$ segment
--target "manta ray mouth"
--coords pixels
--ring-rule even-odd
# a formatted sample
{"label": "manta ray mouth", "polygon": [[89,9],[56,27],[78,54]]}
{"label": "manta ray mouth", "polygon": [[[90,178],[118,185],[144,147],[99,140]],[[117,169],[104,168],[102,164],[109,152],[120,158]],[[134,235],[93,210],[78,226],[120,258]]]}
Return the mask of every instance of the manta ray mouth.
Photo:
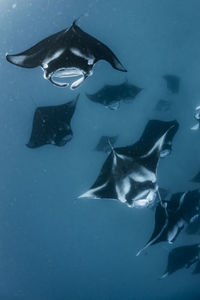
{"label": "manta ray mouth", "polygon": [[[85,79],[88,75],[82,70],[77,68],[63,68],[56,70],[56,71],[49,74],[47,78],[44,73],[44,76],[45,78],[50,80],[53,84],[59,87],[65,87],[70,85],[70,87],[72,90],[80,86],[80,85]],[[75,77],[79,77],[78,79],[70,83],[70,79],[68,82],[63,81],[64,78],[72,78]],[[89,75],[91,75],[90,73]]]}
{"label": "manta ray mouth", "polygon": [[137,208],[151,207],[150,206],[155,202],[156,198],[156,188],[155,190],[151,189],[150,189],[146,191],[145,191],[139,195],[134,199],[133,206]]}

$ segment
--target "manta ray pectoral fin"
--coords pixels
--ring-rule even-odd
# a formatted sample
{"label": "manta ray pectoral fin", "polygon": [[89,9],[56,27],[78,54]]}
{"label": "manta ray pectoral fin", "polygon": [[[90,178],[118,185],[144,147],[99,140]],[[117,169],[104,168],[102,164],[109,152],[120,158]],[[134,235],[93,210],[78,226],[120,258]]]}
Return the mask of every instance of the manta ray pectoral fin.
{"label": "manta ray pectoral fin", "polygon": [[127,72],[127,70],[125,68],[120,62],[116,56],[112,53],[111,53],[104,58],[104,59],[109,62],[112,66],[114,68],[118,70],[123,72]]}
{"label": "manta ray pectoral fin", "polygon": [[87,198],[100,199],[100,198],[95,195],[95,191],[91,190],[88,190],[88,191],[80,195],[78,198]]}
{"label": "manta ray pectoral fin", "polygon": [[99,43],[98,46],[99,50],[98,48],[99,55],[97,55],[97,60],[103,59],[104,60],[105,60],[111,64],[113,68],[117,69],[118,70],[123,72],[127,72],[127,71],[124,66],[123,66],[119,60],[111,50],[105,45],[101,43]]}
{"label": "manta ray pectoral fin", "polygon": [[127,71],[117,58],[116,57],[110,62],[113,67],[118,70],[123,72],[127,72]]}
{"label": "manta ray pectoral fin", "polygon": [[191,130],[198,130],[200,127],[200,123],[195,124],[192,128],[191,126]]}
{"label": "manta ray pectoral fin", "polygon": [[26,58],[24,55],[10,55],[6,54],[6,57],[7,61],[13,64],[23,66],[23,64]]}
{"label": "manta ray pectoral fin", "polygon": [[108,183],[107,181],[105,182],[101,185],[96,187],[94,187],[90,189],[86,192],[78,197],[79,198],[86,198],[101,199],[100,195],[99,197],[98,194],[98,193],[102,191],[106,186]]}
{"label": "manta ray pectoral fin", "polygon": [[10,55],[6,54],[6,57],[7,61],[15,65],[26,68],[34,68],[40,66],[41,62],[42,64],[43,55],[40,51],[35,53],[28,53],[28,49],[27,51],[14,55]]}
{"label": "manta ray pectoral fin", "polygon": [[7,61],[18,66],[26,68],[34,68],[42,65],[43,62],[48,53],[49,49],[51,49],[52,43],[54,43],[56,38],[60,36],[65,31],[63,30],[50,36],[42,40],[34,45],[30,48],[22,52],[17,54],[11,55],[6,54],[6,57]]}

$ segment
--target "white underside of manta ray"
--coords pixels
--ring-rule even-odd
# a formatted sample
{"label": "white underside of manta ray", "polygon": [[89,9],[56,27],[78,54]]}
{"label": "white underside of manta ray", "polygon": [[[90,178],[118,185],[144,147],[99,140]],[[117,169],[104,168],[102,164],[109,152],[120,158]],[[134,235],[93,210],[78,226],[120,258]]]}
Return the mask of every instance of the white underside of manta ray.
{"label": "white underside of manta ray", "polygon": [[130,146],[118,148],[112,148],[112,150],[105,162],[96,181],[89,190],[80,196],[80,198],[107,199],[115,199],[127,204],[130,207],[147,207],[153,205],[156,201],[158,189],[157,178],[157,169],[159,158],[163,156],[162,152],[169,154],[169,153],[165,151],[169,144],[171,145],[171,141],[178,128],[178,123],[175,121],[167,122],[156,120],[151,120],[147,125],[142,136],[138,142]]}

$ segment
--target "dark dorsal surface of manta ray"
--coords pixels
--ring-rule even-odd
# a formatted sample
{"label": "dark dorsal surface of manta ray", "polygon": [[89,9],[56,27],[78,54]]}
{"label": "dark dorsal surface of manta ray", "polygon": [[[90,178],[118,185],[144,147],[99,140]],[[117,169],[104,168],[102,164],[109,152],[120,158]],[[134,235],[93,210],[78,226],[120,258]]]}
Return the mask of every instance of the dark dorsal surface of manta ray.
{"label": "dark dorsal surface of manta ray", "polygon": [[118,136],[102,136],[99,141],[96,147],[95,148],[96,151],[104,152],[108,153],[111,152],[112,148],[116,142],[118,138]]}
{"label": "dark dorsal surface of manta ray", "polygon": [[190,245],[178,247],[171,250],[168,256],[168,261],[166,269],[164,273],[161,277],[161,279],[162,279],[183,268],[188,268],[192,266],[194,264],[196,264],[195,268],[193,272],[194,273],[199,273],[200,255],[200,244],[192,244],[194,245]]}
{"label": "dark dorsal surface of manta ray", "polygon": [[[176,121],[166,122],[158,120],[150,120],[147,125],[139,141],[132,145],[118,148],[113,148],[111,152],[104,163],[97,180],[87,192],[80,196],[80,198],[93,198],[100,199],[104,198],[109,199],[115,199],[127,204],[129,207],[145,207],[153,205],[156,200],[157,190],[158,190],[157,179],[157,166],[161,154],[165,149],[166,145],[171,142],[178,129],[178,124]],[[150,128],[157,129],[151,131]]]}
{"label": "dark dorsal surface of manta ray", "polygon": [[161,112],[165,113],[163,112],[168,112],[170,110],[171,106],[171,102],[162,99],[158,101],[155,107],[155,111]]}
{"label": "dark dorsal surface of manta ray", "polygon": [[154,229],[152,234],[149,240],[146,244],[137,254],[138,255],[145,249],[150,246],[164,241],[169,243],[173,243],[179,234],[187,224],[189,224],[194,221],[195,217],[200,216],[200,190],[196,188],[196,190],[184,192],[177,193],[172,195],[170,201],[164,201],[157,206],[155,214],[155,220]]}
{"label": "dark dorsal surface of manta ray", "polygon": [[178,93],[180,88],[180,78],[178,76],[169,74],[167,74],[162,77],[166,80],[167,86],[167,88],[173,93]]}
{"label": "dark dorsal surface of manta ray", "polygon": [[54,106],[49,106],[39,107],[35,110],[31,135],[30,139],[26,147],[32,148],[36,148],[48,144],[59,146],[63,146],[72,139],[73,134],[70,123],[74,113],[79,96],[79,94],[75,100],[69,102],[65,104]]}
{"label": "dark dorsal surface of manta ray", "polygon": [[55,86],[64,87],[68,85],[67,83],[56,81],[56,79],[68,77],[78,77],[80,78],[71,84],[71,89],[74,89],[80,85],[88,76],[92,75],[93,66],[100,60],[104,60],[111,64],[112,67],[120,71],[126,72],[126,70],[112,51],[104,44],[82,30],[74,21],[70,27],[48,37],[36,44],[34,46],[27,50],[18,54],[12,55],[6,55],[7,60],[11,63],[26,68],[34,68],[40,66],[44,72],[44,78],[50,80]]}
{"label": "dark dorsal surface of manta ray", "polygon": [[124,101],[133,99],[141,92],[142,88],[140,88],[130,83],[127,80],[121,84],[117,85],[106,85],[95,93],[93,94],[86,94],[89,99],[94,102],[99,103],[111,109],[118,109],[120,101]]}

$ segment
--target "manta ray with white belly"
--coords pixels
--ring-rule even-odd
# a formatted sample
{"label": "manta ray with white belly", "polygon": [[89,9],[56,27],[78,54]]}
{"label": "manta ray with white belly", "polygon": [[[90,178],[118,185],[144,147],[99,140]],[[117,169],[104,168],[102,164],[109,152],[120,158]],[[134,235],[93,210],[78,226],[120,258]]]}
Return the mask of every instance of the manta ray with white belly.
{"label": "manta ray with white belly", "polygon": [[164,151],[165,156],[170,153],[166,149],[171,142],[179,127],[177,121],[172,121],[168,122],[157,120],[150,120],[148,123],[139,141],[133,145],[117,148],[112,148],[112,150],[105,162],[96,181],[87,192],[80,196],[82,198],[93,198],[100,199],[104,198],[111,199],[115,199],[127,204],[129,207],[146,207],[155,204],[158,189],[157,178],[157,167],[159,159]]}
{"label": "manta ray with white belly", "polygon": [[78,77],[78,79],[71,84],[71,89],[74,89],[80,85],[88,76],[92,75],[92,70],[96,62],[100,60],[104,60],[111,64],[112,67],[120,71],[126,72],[126,70],[112,51],[104,44],[92,36],[83,31],[81,28],[76,25],[76,20],[70,27],[52,35],[44,39],[27,50],[18,54],[12,55],[6,55],[7,60],[11,63],[24,68],[34,68],[40,66],[44,73],[44,78],[48,80],[57,86],[62,87],[68,86],[69,83],[56,80],[56,79],[60,79],[67,77]]}

